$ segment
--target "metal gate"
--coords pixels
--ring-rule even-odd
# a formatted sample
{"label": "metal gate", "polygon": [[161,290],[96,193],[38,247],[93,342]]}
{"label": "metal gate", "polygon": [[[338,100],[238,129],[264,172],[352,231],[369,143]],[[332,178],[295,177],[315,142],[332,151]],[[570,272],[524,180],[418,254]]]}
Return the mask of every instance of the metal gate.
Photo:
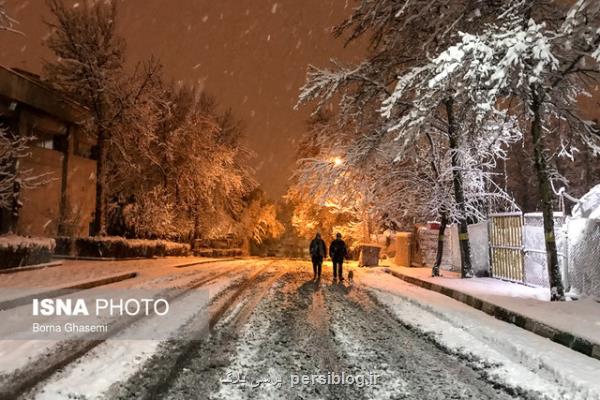
{"label": "metal gate", "polygon": [[517,212],[515,213],[502,213],[490,215],[489,224],[490,259],[491,263],[491,272],[493,277],[518,282],[525,282],[523,247],[523,217],[521,213]]}

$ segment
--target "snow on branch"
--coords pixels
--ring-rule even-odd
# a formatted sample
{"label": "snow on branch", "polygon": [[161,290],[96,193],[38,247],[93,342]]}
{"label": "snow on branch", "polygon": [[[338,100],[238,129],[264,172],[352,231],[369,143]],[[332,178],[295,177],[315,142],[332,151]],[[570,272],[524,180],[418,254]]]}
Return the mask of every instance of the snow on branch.
{"label": "snow on branch", "polygon": [[19,23],[9,15],[6,9],[5,1],[0,0],[0,31],[6,31],[14,33],[21,34],[23,33],[17,30],[13,27]]}
{"label": "snow on branch", "polygon": [[329,101],[339,92],[341,88],[353,81],[363,79],[367,79],[360,73],[365,65],[361,64],[353,68],[343,67],[336,60],[331,60],[332,64],[336,67],[336,70],[330,69],[322,69],[313,65],[309,65],[307,75],[307,82],[301,87],[298,102],[294,108],[298,108],[300,104],[319,99],[315,112],[317,112],[323,105]]}
{"label": "snow on branch", "polygon": [[37,175],[33,175],[31,171],[20,168],[19,164],[19,160],[29,156],[28,145],[32,138],[26,137],[14,136],[7,130],[0,125],[0,208],[7,210],[12,210],[19,201],[19,193],[21,189],[33,189],[48,183],[53,179],[50,173]]}

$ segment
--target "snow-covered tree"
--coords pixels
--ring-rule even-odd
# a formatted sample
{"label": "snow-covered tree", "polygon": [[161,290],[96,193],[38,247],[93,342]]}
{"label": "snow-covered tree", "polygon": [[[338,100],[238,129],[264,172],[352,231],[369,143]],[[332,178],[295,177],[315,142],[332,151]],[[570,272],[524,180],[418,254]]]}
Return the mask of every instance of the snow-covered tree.
{"label": "snow-covered tree", "polygon": [[5,1],[0,0],[0,31],[6,31],[14,33],[23,34],[14,28],[14,27],[18,22],[10,16],[6,8]]}
{"label": "snow-covered tree", "polygon": [[260,189],[256,189],[244,199],[245,204],[244,209],[239,218],[239,222],[235,227],[234,232],[236,236],[244,239],[244,246],[247,252],[249,252],[250,242],[260,245],[267,239],[277,239],[282,235],[285,229],[281,222],[278,218],[277,207],[266,199],[265,194]]}
{"label": "snow-covered tree", "polygon": [[354,160],[346,158],[351,155],[348,150],[350,141],[353,141],[353,132],[340,130],[333,116],[324,112],[320,112],[309,121],[309,131],[300,143],[297,155],[297,165],[293,178],[293,183],[286,197],[296,206],[292,222],[301,236],[312,237],[317,230],[326,236],[334,235],[334,230],[340,230],[351,241],[363,241],[368,242],[373,231],[373,212],[371,176],[367,169],[356,168]]}
{"label": "snow-covered tree", "polygon": [[[344,66],[335,61],[333,70],[310,67],[307,82],[301,90],[300,102],[317,100],[317,110],[326,103],[339,98],[340,121],[357,125],[358,140],[356,141],[357,167],[364,168],[364,162],[378,149],[396,148],[395,158],[402,161],[410,159],[416,147],[427,139],[433,148],[426,156],[432,159],[425,165],[435,165],[431,172],[445,177],[448,170],[452,175],[453,201],[440,208],[442,220],[451,217],[459,224],[463,276],[471,276],[467,221],[472,210],[467,204],[465,177],[467,164],[481,171],[481,163],[468,163],[465,156],[474,145],[466,134],[469,130],[482,129],[473,112],[455,97],[452,88],[445,92],[430,92],[427,99],[414,95],[415,91],[423,82],[421,71],[428,71],[431,54],[436,54],[457,41],[459,28],[476,29],[482,27],[482,21],[495,18],[496,13],[504,8],[499,2],[421,1],[363,0],[350,18],[336,28],[335,33],[341,36],[349,31],[349,42],[364,36],[371,35],[371,55],[357,66]],[[402,126],[419,106],[423,114],[409,126]],[[384,118],[378,115],[382,104],[387,99]],[[390,140],[390,134],[395,131],[397,140]],[[430,106],[425,114],[425,102]],[[404,188],[414,187],[403,183]],[[450,165],[441,161],[449,159]],[[446,198],[440,194],[436,198]],[[410,196],[415,199],[421,196]]]}
{"label": "snow-covered tree", "polygon": [[[137,102],[137,107],[126,107],[127,116],[123,119],[122,128],[111,136],[109,162],[109,186],[113,218],[108,230],[112,235],[124,231],[133,236],[155,236],[187,241],[196,238],[211,238],[239,232],[244,213],[249,205],[245,198],[256,186],[247,163],[249,153],[241,143],[242,126],[230,111],[220,113],[215,99],[188,86],[165,83],[164,77],[158,74]],[[122,224],[126,211],[130,214],[129,223]],[[156,220],[150,217],[156,213]]]}
{"label": "snow-covered tree", "polygon": [[49,182],[52,178],[51,174],[33,174],[32,170],[24,169],[19,165],[21,159],[29,156],[28,145],[33,138],[19,136],[14,134],[0,124],[0,210],[6,212],[9,216],[6,222],[6,226],[0,226],[0,231],[5,232],[14,232],[15,230],[20,210],[22,206],[21,197],[22,190],[27,189],[33,189],[41,186]]}
{"label": "snow-covered tree", "polygon": [[71,7],[63,0],[49,0],[48,4],[55,21],[48,24],[51,31],[46,43],[55,56],[55,60],[45,63],[44,68],[48,80],[77,101],[88,107],[93,116],[90,127],[97,141],[97,161],[96,200],[94,233],[103,236],[106,232],[107,177],[108,143],[122,113],[122,90],[126,81],[123,71],[125,45],[123,40],[117,36],[117,1],[95,2],[83,2],[80,7]]}
{"label": "snow-covered tree", "polygon": [[547,145],[550,135],[576,135],[596,153],[600,152],[600,136],[596,125],[582,117],[578,100],[598,77],[600,57],[600,4],[594,1],[578,0],[571,6],[542,7],[534,2],[509,2],[511,6],[501,19],[490,25],[480,34],[462,34],[460,42],[444,51],[434,62],[434,75],[430,81],[430,86],[455,86],[456,78],[460,79],[462,86],[458,89],[475,104],[478,111],[483,112],[499,107],[504,108],[517,115],[523,127],[531,136],[533,143],[533,158],[544,220],[545,241],[551,289],[553,300],[564,300],[564,291],[559,266],[554,229],[552,181],[554,174],[549,163],[550,154],[571,153],[569,148],[550,149]]}
{"label": "snow-covered tree", "polygon": [[4,211],[10,213],[10,222],[7,227],[2,227],[2,231],[14,231],[16,219],[21,205],[19,198],[21,189],[21,180],[19,176],[18,165],[18,159],[26,156],[27,146],[26,139],[12,136],[4,127],[0,127],[0,208]]}

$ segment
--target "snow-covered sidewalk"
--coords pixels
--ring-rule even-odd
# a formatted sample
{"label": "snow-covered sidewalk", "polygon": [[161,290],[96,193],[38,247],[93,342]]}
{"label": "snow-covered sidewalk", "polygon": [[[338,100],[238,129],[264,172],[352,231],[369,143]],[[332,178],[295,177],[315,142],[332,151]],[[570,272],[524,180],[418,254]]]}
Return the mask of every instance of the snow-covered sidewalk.
{"label": "snow-covered sidewalk", "polygon": [[433,290],[472,306],[498,318],[512,323],[590,356],[600,359],[600,303],[590,297],[576,301],[560,302],[549,302],[549,290],[544,288],[534,288],[519,284],[491,278],[460,279],[458,274],[442,270],[442,277],[431,278],[431,268],[410,268],[393,266],[388,268],[388,272],[399,278],[427,289]]}
{"label": "snow-covered sidewalk", "polygon": [[166,257],[163,258],[136,260],[98,261],[74,260],[64,260],[62,265],[26,271],[17,271],[13,273],[0,275],[0,288],[44,288],[58,286],[65,286],[70,283],[92,279],[96,279],[120,273],[135,272],[141,277],[172,272],[173,267],[195,263],[200,263],[221,261],[220,259],[193,257]]}

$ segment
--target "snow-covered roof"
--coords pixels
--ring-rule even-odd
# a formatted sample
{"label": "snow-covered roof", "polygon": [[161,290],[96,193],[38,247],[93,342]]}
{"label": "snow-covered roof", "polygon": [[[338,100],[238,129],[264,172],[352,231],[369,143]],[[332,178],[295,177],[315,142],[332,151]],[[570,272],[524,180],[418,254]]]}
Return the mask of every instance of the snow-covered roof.
{"label": "snow-covered roof", "polygon": [[14,70],[0,64],[0,95],[10,100],[16,101],[42,111],[50,115],[66,122],[77,124],[81,124],[90,117],[89,111],[83,106],[48,85],[33,75],[28,73]]}

